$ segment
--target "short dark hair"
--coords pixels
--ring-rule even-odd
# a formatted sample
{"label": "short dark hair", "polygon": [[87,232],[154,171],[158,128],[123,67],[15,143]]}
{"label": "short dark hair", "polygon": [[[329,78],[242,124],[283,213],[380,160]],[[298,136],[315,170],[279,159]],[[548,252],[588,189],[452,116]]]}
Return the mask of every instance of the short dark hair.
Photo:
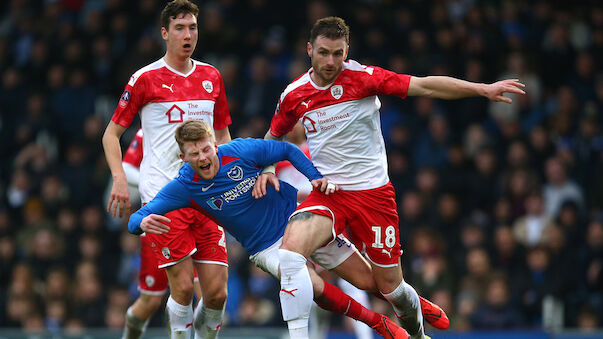
{"label": "short dark hair", "polygon": [[313,26],[310,33],[310,43],[313,44],[318,36],[323,36],[330,39],[334,39],[345,38],[346,44],[349,44],[349,28],[343,19],[339,17],[330,16],[317,20]]}
{"label": "short dark hair", "polygon": [[196,17],[198,17],[199,10],[196,4],[188,0],[173,0],[168,3],[164,8],[161,13],[160,20],[160,25],[168,31],[171,20],[175,19],[181,14],[185,14],[189,13]]}
{"label": "short dark hair", "polygon": [[211,128],[206,122],[199,120],[187,120],[176,128],[175,134],[175,138],[180,149],[183,154],[184,152],[184,143],[189,141],[194,142],[200,141],[207,137],[214,139],[213,132]]}

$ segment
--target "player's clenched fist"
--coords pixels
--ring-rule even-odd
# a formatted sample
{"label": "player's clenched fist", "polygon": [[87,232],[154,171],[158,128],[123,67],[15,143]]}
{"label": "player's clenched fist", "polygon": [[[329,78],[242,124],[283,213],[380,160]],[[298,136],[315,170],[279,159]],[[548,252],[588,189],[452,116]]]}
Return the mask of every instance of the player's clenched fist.
{"label": "player's clenched fist", "polygon": [[157,234],[161,234],[169,232],[170,228],[167,224],[171,222],[171,220],[165,216],[154,214],[150,214],[142,219],[140,226],[143,231],[148,233]]}

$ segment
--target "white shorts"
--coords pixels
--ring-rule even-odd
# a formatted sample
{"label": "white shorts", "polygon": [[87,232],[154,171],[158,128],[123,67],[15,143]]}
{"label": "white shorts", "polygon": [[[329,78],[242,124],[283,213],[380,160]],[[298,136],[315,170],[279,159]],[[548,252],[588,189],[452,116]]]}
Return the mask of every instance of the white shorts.
{"label": "white shorts", "polygon": [[[336,267],[349,258],[354,252],[358,252],[355,246],[343,235],[339,234],[335,239],[324,246],[316,250],[310,257],[312,261],[326,269],[330,270]],[[282,244],[282,237],[269,247],[249,257],[250,261],[263,270],[278,279],[279,263],[278,249]]]}

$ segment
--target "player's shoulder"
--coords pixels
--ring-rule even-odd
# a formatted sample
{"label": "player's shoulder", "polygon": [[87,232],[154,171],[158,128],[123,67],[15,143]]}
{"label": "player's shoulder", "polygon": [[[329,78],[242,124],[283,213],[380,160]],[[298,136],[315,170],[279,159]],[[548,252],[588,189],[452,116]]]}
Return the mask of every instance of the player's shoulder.
{"label": "player's shoulder", "polygon": [[371,75],[373,75],[372,74],[374,70],[374,66],[369,66],[363,65],[356,61],[354,60],[350,59],[346,61],[345,61],[343,65],[343,69],[344,73],[356,73],[356,74],[361,73],[365,73]]}
{"label": "player's shoulder", "polygon": [[181,167],[179,171],[178,179],[182,182],[189,182],[193,180],[195,175],[196,174],[192,168],[189,163],[184,163]]}
{"label": "player's shoulder", "polygon": [[200,61],[193,59],[191,59],[195,66],[197,72],[198,71],[219,74],[219,71],[214,65]]}
{"label": "player's shoulder", "polygon": [[134,86],[137,81],[141,78],[145,77],[145,76],[166,66],[166,64],[162,57],[161,59],[158,60],[137,70],[130,78],[129,82],[127,83],[131,86]]}
{"label": "player's shoulder", "polygon": [[218,146],[218,148],[222,153],[228,155],[238,154],[242,152],[246,149],[252,147],[253,140],[258,140],[253,138],[236,138],[226,143]]}
{"label": "player's shoulder", "polygon": [[311,86],[310,80],[310,76],[309,72],[306,72],[290,83],[281,94],[280,101],[283,102],[286,97],[296,97],[302,95],[303,89],[307,87],[307,86]]}

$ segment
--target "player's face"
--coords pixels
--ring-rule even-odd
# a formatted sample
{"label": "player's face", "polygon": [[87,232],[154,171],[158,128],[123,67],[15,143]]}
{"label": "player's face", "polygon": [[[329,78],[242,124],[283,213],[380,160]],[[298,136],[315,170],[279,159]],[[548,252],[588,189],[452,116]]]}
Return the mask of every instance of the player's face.
{"label": "player's face", "polygon": [[217,146],[215,142],[212,138],[208,137],[200,141],[194,142],[188,141],[183,144],[184,151],[183,160],[189,163],[195,172],[205,180],[209,180],[214,178],[218,171],[220,166],[217,154]]}
{"label": "player's face", "polygon": [[333,82],[342,70],[344,60],[347,58],[348,50],[348,46],[344,38],[332,39],[322,36],[318,36],[315,40],[313,44],[308,43],[307,48],[308,54],[311,58],[312,66],[314,71],[312,74],[312,80],[316,82],[318,86],[324,86]]}
{"label": "player's face", "polygon": [[161,30],[163,39],[166,41],[167,52],[178,57],[185,58],[191,56],[196,46],[198,38],[197,22],[197,18],[190,13],[182,13],[170,21],[168,31],[163,26]]}

